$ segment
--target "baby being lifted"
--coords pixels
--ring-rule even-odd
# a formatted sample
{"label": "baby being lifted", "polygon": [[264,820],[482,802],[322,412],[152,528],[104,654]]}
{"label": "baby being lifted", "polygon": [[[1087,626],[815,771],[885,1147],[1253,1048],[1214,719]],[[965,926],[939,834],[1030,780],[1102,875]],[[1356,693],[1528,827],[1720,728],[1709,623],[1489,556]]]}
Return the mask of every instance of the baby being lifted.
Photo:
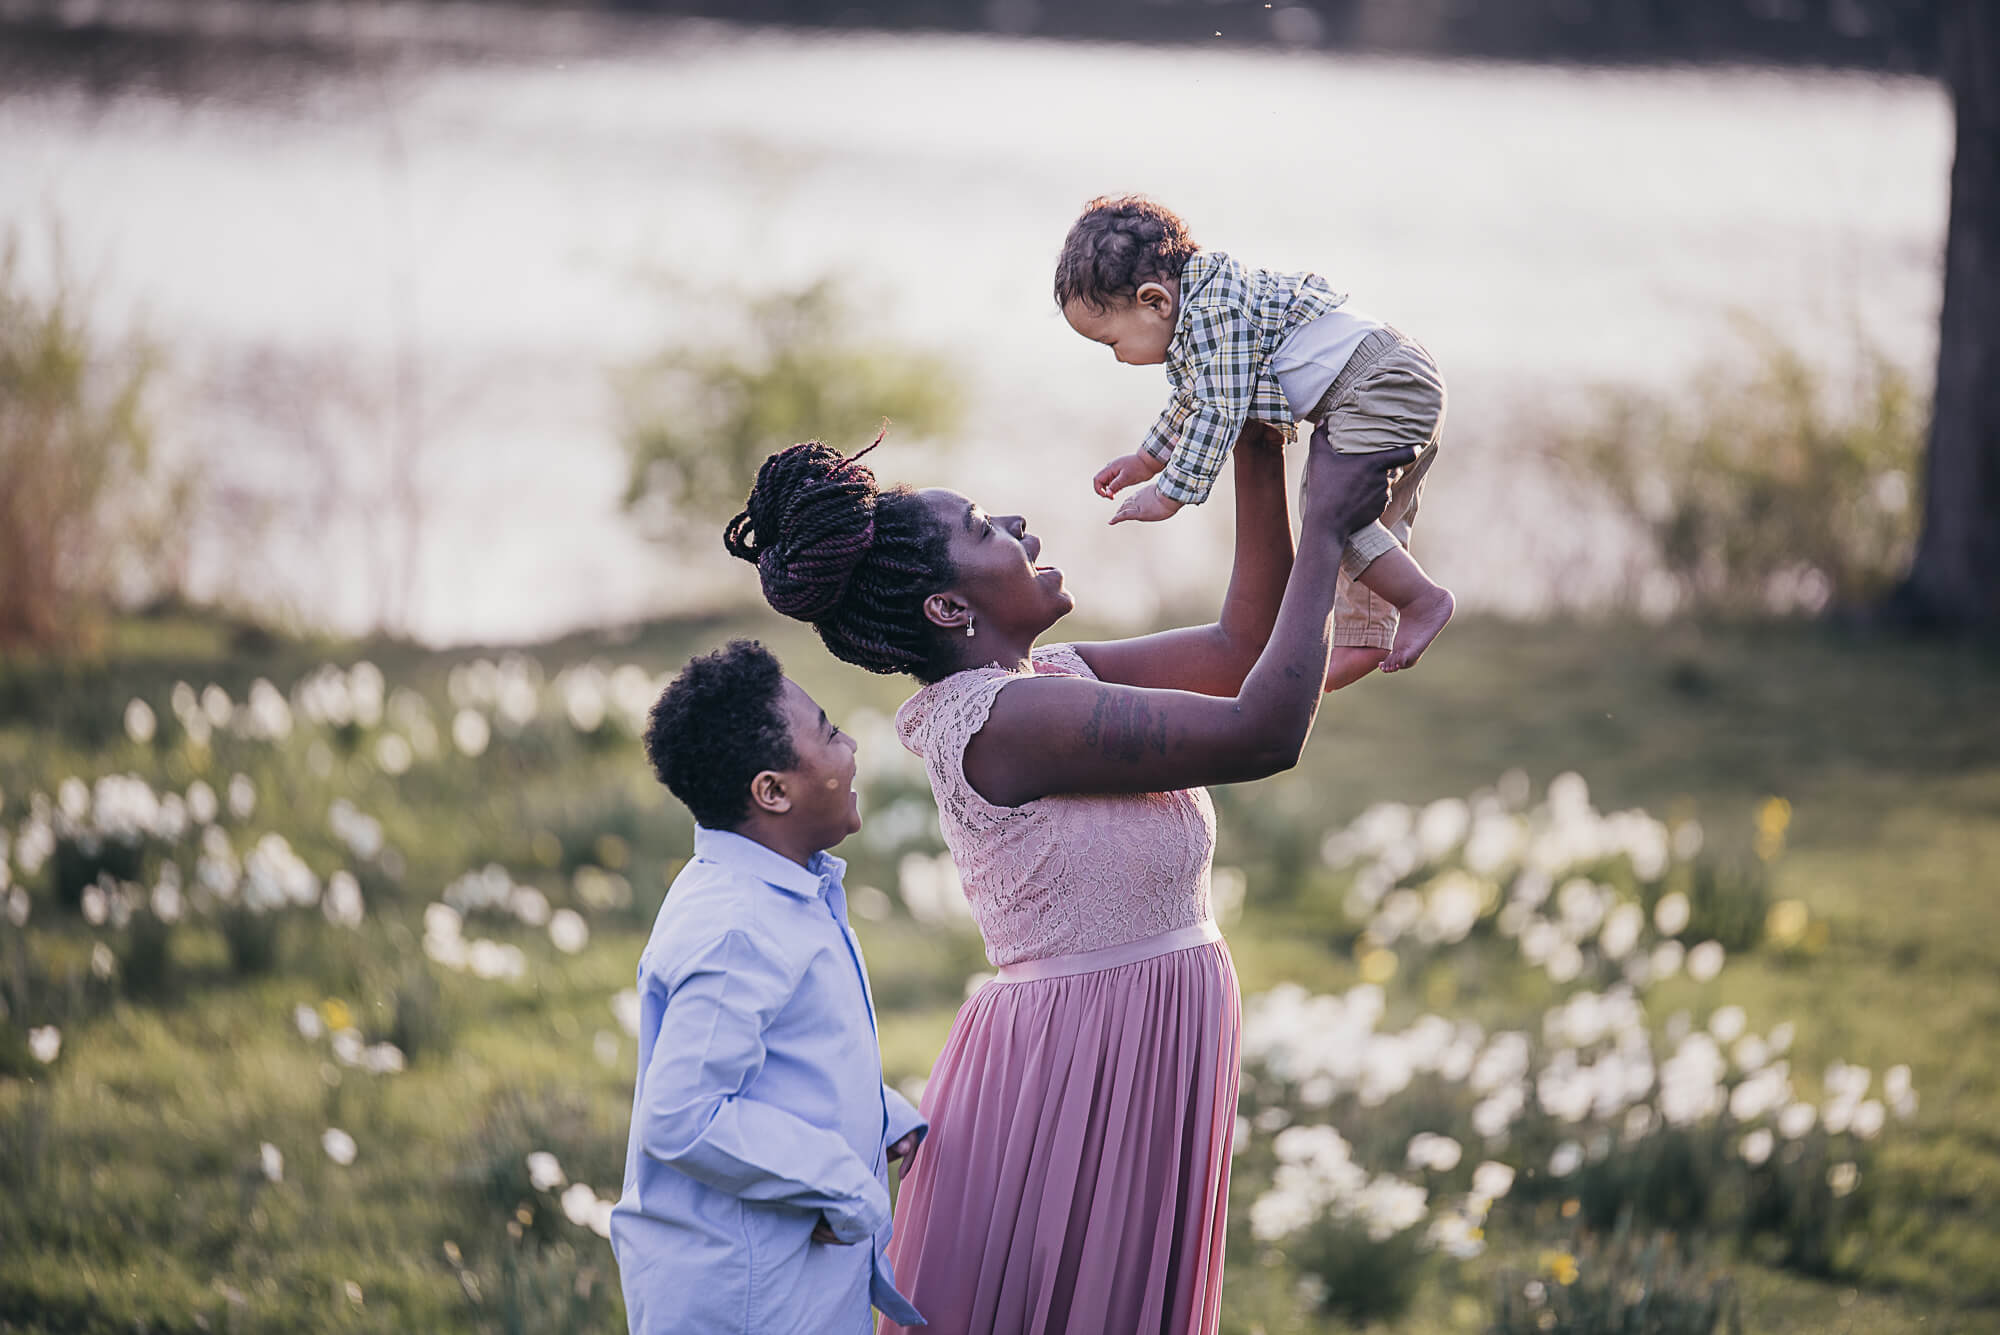
{"label": "baby being lifted", "polygon": [[1415,446],[1420,455],[1397,479],[1382,519],[1354,535],[1343,554],[1327,689],[1337,689],[1377,668],[1392,672],[1415,664],[1455,610],[1452,595],[1429,578],[1407,549],[1424,478],[1435,456],[1445,409],[1445,385],[1425,348],[1390,326],[1358,314],[1319,276],[1247,268],[1223,253],[1200,250],[1177,215],[1147,198],[1133,196],[1093,200],[1071,228],[1058,263],[1054,289],[1065,318],[1080,335],[1109,346],[1126,365],[1166,365],[1173,397],[1139,449],[1101,468],[1093,485],[1106,498],[1132,486],[1111,520],[1159,521],[1206,499],[1238,436],[1267,423],[1288,433],[1300,420],[1325,427],[1337,451],[1365,453]]}

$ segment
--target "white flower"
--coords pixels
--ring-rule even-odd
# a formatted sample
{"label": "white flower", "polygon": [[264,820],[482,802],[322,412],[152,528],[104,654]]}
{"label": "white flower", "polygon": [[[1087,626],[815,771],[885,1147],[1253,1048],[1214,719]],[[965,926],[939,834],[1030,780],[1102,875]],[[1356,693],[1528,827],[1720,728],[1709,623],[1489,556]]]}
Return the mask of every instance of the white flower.
{"label": "white flower", "polygon": [[1862,1102],[1854,1109],[1851,1121],[1851,1128],[1854,1134],[1864,1140],[1870,1140],[1880,1133],[1885,1123],[1886,1115],[1883,1104],[1874,1098]]}
{"label": "white flower", "polygon": [[267,1180],[274,1184],[283,1180],[283,1154],[274,1144],[265,1141],[260,1145],[259,1156],[259,1163],[262,1173]]}
{"label": "white flower", "polygon": [[1678,890],[1662,897],[1655,907],[1653,924],[1662,936],[1674,937],[1686,928],[1691,918],[1691,906],[1687,896]]}
{"label": "white flower", "polygon": [[134,743],[142,745],[151,742],[156,734],[157,718],[150,706],[143,699],[134,698],[128,702],[124,712],[123,723],[125,732]]}
{"label": "white flower", "polygon": [[116,958],[106,944],[100,941],[93,943],[91,959],[91,973],[100,980],[110,979],[116,970]]}
{"label": "white flower", "polygon": [[163,923],[171,924],[179,920],[184,911],[185,904],[180,885],[178,868],[170,862],[162,867],[160,881],[151,889],[150,906],[154,916]]}
{"label": "white flower", "polygon": [[1564,1142],[1558,1146],[1551,1156],[1549,1167],[1550,1175],[1557,1177],[1566,1177],[1573,1173],[1581,1166],[1583,1159],[1583,1149],[1579,1143],[1573,1140]]}
{"label": "white flower", "polygon": [[1515,1179],[1515,1170],[1504,1163],[1489,1160],[1481,1162],[1474,1170],[1472,1182],[1473,1194],[1487,1201],[1496,1201],[1506,1196],[1510,1191]]}
{"label": "white flower", "polygon": [[474,976],[483,980],[517,979],[525,975],[527,965],[526,958],[519,948],[510,944],[500,944],[484,938],[471,942],[467,951],[467,964]]}
{"label": "white flower", "polygon": [[547,1151],[536,1151],[528,1154],[525,1161],[532,1188],[537,1191],[551,1191],[565,1184],[566,1177],[555,1155]]}
{"label": "white flower", "polygon": [[353,1164],[357,1155],[357,1146],[353,1137],[343,1130],[336,1128],[329,1128],[322,1133],[321,1144],[328,1157],[336,1164],[344,1167]]}
{"label": "white flower", "polygon": [[352,1027],[340,1029],[332,1035],[331,1048],[334,1055],[343,1065],[354,1066],[361,1064],[365,1051],[365,1042],[360,1032]]}
{"label": "white flower", "polygon": [[611,1000],[610,1006],[616,1020],[628,1035],[636,1038],[639,1034],[641,1018],[640,1000],[636,989],[629,988],[618,991]]}
{"label": "white flower", "polygon": [[386,732],[378,738],[375,749],[377,765],[384,773],[393,777],[402,775],[409,770],[414,760],[414,752],[408,740],[395,732]]}
{"label": "white flower", "polygon": [[549,921],[548,930],[551,941],[561,951],[568,954],[576,954],[587,946],[589,938],[589,928],[584,919],[572,909],[564,908],[555,912]]}
{"label": "white flower", "polygon": [[592,1188],[586,1184],[574,1183],[565,1190],[560,1198],[563,1211],[571,1223],[580,1227],[588,1227],[598,1199]]}
{"label": "white flower", "polygon": [[476,710],[469,708],[461,708],[454,717],[451,730],[454,744],[462,754],[470,758],[477,758],[485,752],[490,742],[491,728],[485,716]]}
{"label": "white flower", "polygon": [[211,683],[203,688],[200,697],[200,707],[211,728],[220,729],[229,725],[233,716],[234,708],[232,700],[226,691],[217,684]]}
{"label": "white flower", "polygon": [[213,789],[204,781],[197,779],[189,786],[186,797],[186,804],[189,815],[196,823],[206,825],[215,820],[219,810],[217,797]]}
{"label": "white flower", "polygon": [[322,904],[324,914],[328,920],[336,925],[351,928],[358,928],[364,919],[365,909],[358,880],[349,871],[342,869],[334,873],[329,879]]}
{"label": "white flower", "polygon": [[1652,952],[1649,959],[1648,975],[1650,981],[1660,981],[1674,976],[1681,968],[1687,952],[1679,940],[1670,940],[1659,943]]}
{"label": "white flower", "polygon": [[83,916],[91,926],[102,926],[108,918],[110,909],[109,900],[105,891],[100,884],[92,884],[82,890],[80,906]]}
{"label": "white flower", "polygon": [[399,1073],[406,1069],[406,1058],[401,1049],[388,1042],[379,1042],[368,1046],[362,1054],[360,1064],[371,1073],[379,1075]]}
{"label": "white flower", "polygon": [[1406,1150],[1406,1165],[1415,1170],[1429,1169],[1447,1173],[1461,1161],[1462,1147],[1453,1138],[1422,1131],[1412,1138]]}
{"label": "white flower", "polygon": [[31,910],[31,901],[23,889],[15,885],[6,897],[6,916],[9,924],[17,928],[23,927],[29,919]]}
{"label": "white flower", "polygon": [[1817,1119],[1817,1110],[1812,1104],[1803,1101],[1790,1103],[1780,1112],[1777,1124],[1780,1134],[1789,1139],[1797,1139],[1809,1133]]}
{"label": "white flower", "polygon": [[1746,1034],[1732,1047],[1732,1059],[1740,1070],[1751,1072],[1762,1069],[1772,1057],[1766,1041],[1754,1034]]}
{"label": "white flower", "polygon": [[461,914],[448,904],[434,902],[426,906],[423,917],[426,936],[442,939],[458,939],[462,933],[463,920]]}
{"label": "white flower", "polygon": [[1708,1027],[1711,1034],[1721,1043],[1728,1044],[1743,1034],[1746,1026],[1746,1015],[1742,1007],[1735,1005],[1725,1005],[1711,1015]]}
{"label": "white flower", "polygon": [[1842,1162],[1829,1168],[1827,1176],[1828,1183],[1836,1197],[1843,1197],[1853,1192],[1858,1186],[1860,1174],[1857,1164],[1850,1162]]}
{"label": "white flower", "polygon": [[62,1044],[61,1032],[55,1025],[30,1028],[28,1035],[28,1045],[31,1056],[44,1065],[53,1063],[60,1053]]}
{"label": "white flower", "polygon": [[254,813],[257,801],[257,794],[254,784],[246,775],[239,773],[232,777],[227,787],[228,805],[232,816],[239,821],[247,821]]}
{"label": "white flower", "polygon": [[1764,1164],[1773,1152],[1775,1141],[1773,1134],[1769,1129],[1759,1127],[1746,1134],[1739,1143],[1739,1153],[1746,1162],[1754,1166]]}
{"label": "white flower", "polygon": [[309,1041],[315,1041],[324,1035],[325,1029],[324,1024],[317,1010],[310,1006],[301,1004],[294,1007],[295,1024],[301,1036]]}
{"label": "white flower", "polygon": [[1599,939],[1599,951],[1608,959],[1616,960],[1623,959],[1634,949],[1644,928],[1644,913],[1637,904],[1624,903],[1617,906],[1607,917]]}
{"label": "white flower", "polygon": [[527,926],[540,927],[549,924],[551,909],[547,896],[531,886],[515,885],[510,890],[508,900],[509,909],[520,922]]}
{"label": "white flower", "polygon": [[616,1202],[612,1199],[596,1199],[593,1205],[588,1223],[590,1230],[601,1238],[609,1239],[611,1225]]}
{"label": "white flower", "polygon": [[1707,982],[1716,977],[1724,966],[1725,952],[1720,943],[1709,939],[1688,950],[1686,966],[1689,977],[1697,982]]}

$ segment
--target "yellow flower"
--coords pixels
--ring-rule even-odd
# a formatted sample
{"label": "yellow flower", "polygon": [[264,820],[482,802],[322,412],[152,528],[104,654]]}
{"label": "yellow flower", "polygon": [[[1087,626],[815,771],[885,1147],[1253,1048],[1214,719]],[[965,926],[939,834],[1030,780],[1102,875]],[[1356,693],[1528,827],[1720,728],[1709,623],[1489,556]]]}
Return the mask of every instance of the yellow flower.
{"label": "yellow flower", "polygon": [[1384,984],[1394,977],[1398,968],[1398,959],[1394,951],[1377,947],[1367,950],[1361,957],[1359,963],[1361,977],[1365,983]]}
{"label": "yellow flower", "polygon": [[1791,805],[1787,800],[1775,796],[1765,800],[1759,807],[1756,819],[1757,833],[1755,841],[1755,850],[1759,858],[1770,862],[1782,851],[1791,816]]}
{"label": "yellow flower", "polygon": [[1541,1252],[1539,1260],[1540,1268],[1563,1286],[1568,1286],[1574,1283],[1578,1277],[1578,1267],[1575,1257],[1566,1251],[1556,1250],[1546,1250]]}
{"label": "yellow flower", "polygon": [[1566,1219],[1575,1217],[1580,1208],[1580,1200],[1576,1198],[1571,1198],[1564,1201],[1561,1208],[1561,1216]]}
{"label": "yellow flower", "polygon": [[1782,948],[1789,948],[1801,942],[1806,934],[1810,919],[1809,910],[1801,900],[1789,899],[1774,904],[1767,915],[1766,932],[1772,943]]}
{"label": "yellow flower", "polygon": [[320,1013],[329,1031],[335,1032],[353,1027],[351,1011],[345,1003],[335,998],[327,998],[321,1003]]}

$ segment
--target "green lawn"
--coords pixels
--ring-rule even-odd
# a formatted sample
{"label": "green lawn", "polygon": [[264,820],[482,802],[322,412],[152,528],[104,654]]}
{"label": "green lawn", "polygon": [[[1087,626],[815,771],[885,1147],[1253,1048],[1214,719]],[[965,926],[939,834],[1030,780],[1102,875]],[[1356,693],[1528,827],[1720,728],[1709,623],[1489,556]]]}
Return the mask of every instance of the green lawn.
{"label": "green lawn", "polygon": [[[370,913],[361,929],[333,928],[311,910],[285,920],[273,970],[239,971],[213,922],[182,922],[157,985],[92,975],[92,942],[131,943],[59,906],[41,881],[26,930],[0,924],[0,1173],[0,1332],[619,1330],[610,1249],[526,1184],[522,1155],[550,1148],[573,1178],[615,1195],[635,1052],[610,1011],[688,833],[622,734],[580,739],[543,719],[473,760],[450,751],[395,778],[379,771],[366,740],[339,733],[324,758],[217,737],[207,765],[166,736],[140,747],[119,731],[126,700],[146,697],[165,723],[170,684],[219,682],[239,701],[258,675],[286,689],[320,662],[370,658],[389,679],[442,705],[448,669],[479,656],[391,645],[296,644],[204,618],[126,622],[96,659],[0,665],[0,830],[18,830],[31,790],[53,794],[62,777],[134,771],[162,788],[246,772],[260,796],[251,830],[279,830],[322,875],[348,858],[324,828],[329,796],[346,795],[379,820],[401,865],[357,865]],[[1596,806],[1700,816],[1714,844],[1746,843],[1756,803],[1779,794],[1795,812],[1770,893],[1803,901],[1829,932],[1818,953],[1764,950],[1734,958],[1719,987],[1760,1025],[1795,1020],[1797,1067],[1816,1073],[1832,1060],[1912,1067],[1921,1110],[1881,1139],[1865,1243],[1847,1276],[1828,1282],[1734,1260],[1751,1331],[1990,1331],[2000,1326],[2000,655],[1813,626],[1521,625],[1465,618],[1414,673],[1371,680],[1329,699],[1298,773],[1219,794],[1221,864],[1248,872],[1249,902],[1229,937],[1247,995],[1288,979],[1323,992],[1356,980],[1347,937],[1322,913],[1320,839],[1378,798],[1417,802],[1471,792],[1518,768],[1540,789],[1564,770],[1586,776]],[[566,956],[530,927],[469,919],[465,931],[521,944],[530,966],[520,981],[483,981],[424,960],[422,911],[460,872],[490,862],[572,904],[575,869],[602,864],[628,878],[632,903],[590,910],[591,944]],[[882,1044],[892,1080],[924,1073],[980,956],[969,938],[922,926],[900,912],[860,924],[883,1013]],[[751,619],[655,626],[628,638],[572,637],[531,651],[547,673],[593,657],[661,670],[739,630],[763,635],[835,717],[891,711],[908,686],[837,666],[798,628]],[[1487,1258],[1429,1281],[1399,1331],[1480,1330],[1496,1265],[1533,1263],[1543,1218],[1496,1214]],[[407,1072],[371,1076],[300,1035],[292,1011],[338,998],[369,1040],[412,1033]],[[1228,1328],[1313,1331],[1284,1272],[1231,1263]],[[852,883],[893,886],[897,853],[864,837],[849,842]],[[46,1068],[21,1050],[27,1027],[59,1022],[62,1054]],[[320,1146],[328,1126],[352,1133],[358,1157],[342,1168]],[[869,789],[871,814],[914,790],[892,774]],[[283,1153],[281,1181],[261,1170],[263,1142]]]}

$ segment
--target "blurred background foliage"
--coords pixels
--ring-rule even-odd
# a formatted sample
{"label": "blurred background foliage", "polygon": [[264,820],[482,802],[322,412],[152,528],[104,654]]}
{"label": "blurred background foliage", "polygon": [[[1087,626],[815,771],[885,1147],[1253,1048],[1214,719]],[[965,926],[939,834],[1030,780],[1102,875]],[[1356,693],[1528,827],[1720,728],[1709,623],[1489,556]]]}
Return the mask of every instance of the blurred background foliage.
{"label": "blurred background foliage", "polygon": [[1853,373],[1836,377],[1813,365],[1769,328],[1739,320],[1736,355],[1710,366],[1674,395],[1603,386],[1581,421],[1556,427],[1553,454],[1581,485],[1644,535],[1650,567],[1629,580],[1625,596],[1634,607],[1710,614],[1755,615],[1866,609],[1881,599],[1907,571],[1923,506],[1918,492],[1930,408],[1916,371],[1869,347],[1860,349]]}
{"label": "blurred background foliage", "polygon": [[673,284],[666,295],[679,309],[705,312],[701,328],[617,376],[623,436],[632,468],[624,501],[650,535],[661,539],[714,541],[715,518],[739,510],[773,441],[821,440],[853,453],[886,426],[903,436],[942,446],[961,418],[963,392],[951,363],[934,353],[867,337],[860,309],[836,279],[822,279],[799,287],[755,295]]}
{"label": "blurred background foliage", "polygon": [[178,544],[197,480],[194,474],[162,459],[157,450],[157,352],[142,340],[105,338],[93,325],[88,291],[69,268],[57,236],[50,281],[32,286],[22,280],[19,229],[11,223],[0,229],[0,651],[37,646],[85,647],[97,640],[105,617],[118,607],[175,590]]}

